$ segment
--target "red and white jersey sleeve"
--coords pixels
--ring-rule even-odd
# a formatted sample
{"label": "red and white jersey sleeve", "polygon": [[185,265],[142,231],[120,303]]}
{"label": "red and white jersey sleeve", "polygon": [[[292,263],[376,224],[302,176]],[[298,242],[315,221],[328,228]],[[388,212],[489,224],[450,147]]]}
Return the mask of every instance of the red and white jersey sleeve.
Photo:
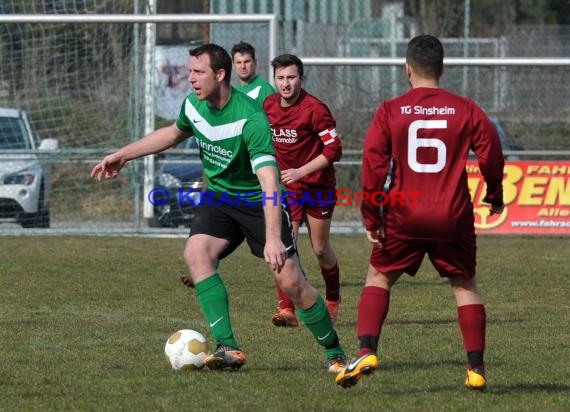
{"label": "red and white jersey sleeve", "polygon": [[272,132],[272,136],[278,162],[281,170],[301,167],[323,153],[330,165],[307,176],[293,188],[287,187],[291,189],[330,190],[335,188],[336,182],[333,163],[340,159],[342,152],[342,144],[336,128],[336,123],[329,108],[321,101],[304,90],[301,90],[300,97],[294,105],[287,107],[281,107],[279,94],[270,95],[264,102],[264,109],[268,117]]}
{"label": "red and white jersey sleeve", "polygon": [[[411,239],[450,240],[456,239],[474,231],[473,208],[467,183],[466,165],[469,149],[473,149],[479,160],[481,171],[489,188],[488,197],[493,201],[502,201],[502,182],[504,161],[498,135],[486,114],[470,100],[437,88],[416,88],[394,99],[383,102],[376,113],[367,133],[364,146],[362,176],[362,189],[369,192],[382,191],[392,161],[390,192],[405,196],[406,202],[388,202],[384,207],[384,214],[386,234]],[[381,223],[378,207],[369,200],[362,203],[361,209],[367,230],[377,229]]]}

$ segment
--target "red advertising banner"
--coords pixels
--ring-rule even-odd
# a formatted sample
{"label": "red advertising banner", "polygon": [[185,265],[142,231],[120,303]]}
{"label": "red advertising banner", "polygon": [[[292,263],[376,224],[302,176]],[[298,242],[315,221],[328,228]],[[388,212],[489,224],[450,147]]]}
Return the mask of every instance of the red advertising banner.
{"label": "red advertising banner", "polygon": [[552,234],[570,234],[570,161],[512,161],[506,162],[503,182],[505,209],[501,215],[489,216],[489,205],[481,203],[486,191],[486,186],[480,172],[477,162],[469,161],[467,167],[469,188],[474,205],[475,225],[477,232],[481,234],[488,233]]}

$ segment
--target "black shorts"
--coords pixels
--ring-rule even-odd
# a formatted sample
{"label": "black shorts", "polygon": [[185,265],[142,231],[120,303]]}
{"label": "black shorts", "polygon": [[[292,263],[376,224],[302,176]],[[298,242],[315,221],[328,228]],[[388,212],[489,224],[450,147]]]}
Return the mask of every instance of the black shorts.
{"label": "black shorts", "polygon": [[[205,202],[197,208],[196,215],[191,225],[190,237],[197,234],[204,234],[228,240],[230,244],[219,257],[220,260],[229,255],[241,244],[245,238],[253,255],[263,259],[265,243],[265,219],[262,205],[248,206],[249,205],[238,206]],[[292,226],[289,211],[283,205],[282,214],[281,239],[288,252],[288,257],[296,253],[296,247],[293,237]]]}

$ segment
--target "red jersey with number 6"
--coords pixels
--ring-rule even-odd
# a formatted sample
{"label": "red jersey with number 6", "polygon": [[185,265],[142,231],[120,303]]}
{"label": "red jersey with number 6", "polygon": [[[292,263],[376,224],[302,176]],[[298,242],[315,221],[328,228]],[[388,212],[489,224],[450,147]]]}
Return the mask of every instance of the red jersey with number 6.
{"label": "red jersey with number 6", "polygon": [[[387,235],[405,239],[454,240],[474,231],[473,207],[467,182],[466,164],[469,150],[473,150],[478,159],[481,172],[487,185],[487,200],[493,203],[502,201],[502,184],[504,160],[498,135],[487,115],[471,100],[451,93],[443,89],[419,87],[391,100],[384,101],[376,112],[365,139],[363,156],[362,177],[363,191],[371,193],[382,191],[390,170],[391,174],[390,192],[405,196],[403,203],[392,197],[383,207],[384,223]],[[372,196],[360,205],[366,229],[372,231],[376,230],[383,224],[378,199],[384,198]]]}
{"label": "red jersey with number 6", "polygon": [[336,181],[333,163],[340,159],[342,152],[342,144],[336,130],[336,123],[328,107],[320,100],[301,89],[299,98],[292,106],[282,107],[280,103],[280,97],[278,93],[268,96],[264,102],[264,109],[269,120],[274,145],[278,162],[281,170],[295,169],[300,167],[322,154],[327,158],[329,166],[306,176],[300,181],[287,186],[287,190],[294,191],[309,190],[313,192],[323,190],[334,190]]}

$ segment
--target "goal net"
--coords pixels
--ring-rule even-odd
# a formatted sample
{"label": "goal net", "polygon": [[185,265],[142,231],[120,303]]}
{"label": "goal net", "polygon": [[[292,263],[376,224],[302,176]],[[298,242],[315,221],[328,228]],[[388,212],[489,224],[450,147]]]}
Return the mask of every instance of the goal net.
{"label": "goal net", "polygon": [[[158,15],[148,16],[152,21],[144,20],[145,16],[132,14],[132,2],[125,2],[124,15],[91,15],[103,11],[96,3],[81,2],[85,6],[79,9],[64,9],[64,13],[84,13],[63,16],[57,6],[79,2],[53,2],[52,16],[42,16],[42,22],[10,22],[10,14],[0,15],[0,122],[4,119],[2,109],[16,113],[14,121],[21,125],[29,124],[31,131],[25,126],[6,128],[0,123],[0,155],[6,167],[0,168],[0,178],[10,177],[11,185],[0,184],[0,223],[0,230],[50,227],[54,229],[103,232],[145,229],[149,221],[147,196],[163,158],[157,156],[155,164],[140,160],[129,163],[118,179],[98,183],[88,177],[90,170],[103,156],[157,128],[172,123],[177,117],[182,100],[190,91],[187,79],[188,50],[202,43],[214,41],[229,50],[235,42],[255,36],[260,62],[267,62],[273,49],[268,40],[274,39],[268,15],[250,17],[240,21],[238,16]],[[34,140],[30,144],[20,147],[9,146],[8,133],[11,139]],[[13,12],[50,12],[36,9],[30,10],[9,10]],[[265,76],[267,65],[260,63],[259,72]],[[27,186],[21,183],[26,179],[34,179],[35,183]],[[56,139],[58,150],[44,150],[53,146]],[[90,17],[99,17],[95,20],[82,20]]]}

